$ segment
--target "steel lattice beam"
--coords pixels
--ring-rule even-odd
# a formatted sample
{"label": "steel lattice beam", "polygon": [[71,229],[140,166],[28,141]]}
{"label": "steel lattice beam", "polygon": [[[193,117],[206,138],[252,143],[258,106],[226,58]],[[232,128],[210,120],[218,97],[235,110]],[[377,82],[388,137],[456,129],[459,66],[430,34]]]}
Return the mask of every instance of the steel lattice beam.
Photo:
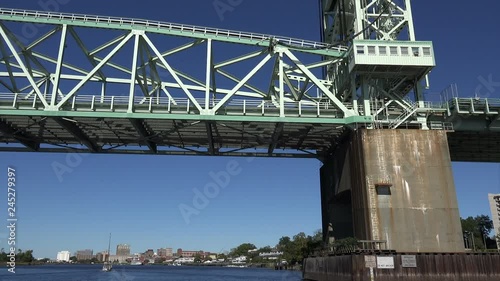
{"label": "steel lattice beam", "polygon": [[217,151],[215,147],[215,143],[213,133],[213,123],[211,122],[207,122],[205,123],[206,127],[208,143],[208,150],[210,155],[216,155]]}
{"label": "steel lattice beam", "polygon": [[[346,56],[347,48],[320,43],[281,37],[211,29],[190,26],[191,32],[185,34],[186,27],[167,23],[153,23],[148,21],[121,19],[118,26],[116,18],[92,17],[86,16],[22,11],[0,8],[0,20],[7,22],[26,21],[35,22],[42,21],[55,27],[29,44],[30,54],[43,60],[43,64],[37,63],[39,70],[26,65],[19,55],[22,51],[15,48],[16,44],[24,48],[4,24],[2,37],[9,47],[10,55],[5,53],[3,62],[7,69],[5,76],[9,76],[13,85],[23,77],[28,80],[45,110],[65,111],[69,106],[74,107],[73,101],[88,97],[80,93],[87,84],[99,82],[103,84],[103,91],[98,99],[106,100],[108,87],[115,84],[130,84],[128,104],[128,112],[134,112],[137,95],[135,91],[136,85],[140,88],[144,96],[149,97],[161,88],[173,103],[187,97],[200,115],[212,115],[224,110],[226,106],[238,97],[249,97],[262,100],[270,95],[266,91],[248,83],[271,58],[276,58],[279,69],[287,74],[273,77],[280,86],[280,94],[282,98],[277,97],[278,103],[274,104],[284,118],[285,112],[285,103],[305,101],[304,105],[313,105],[321,102],[304,91],[297,93],[298,86],[287,76],[294,71],[305,80],[315,80],[315,86],[322,87],[317,83],[318,79],[311,79],[310,69],[324,65],[324,61],[307,66],[297,60],[298,53],[320,54],[329,59],[327,64],[336,63],[334,59]],[[206,80],[197,79],[174,68],[168,61],[169,57],[192,49],[205,43],[206,47]],[[212,41],[227,43],[247,44],[256,47],[256,51],[235,58],[225,59],[221,62],[214,61]],[[124,34],[114,38],[96,48],[88,48],[82,28],[88,27],[88,21],[96,23],[91,27],[106,30],[124,30]],[[166,38],[173,35],[190,38],[194,41],[163,52],[149,35],[162,33]],[[64,54],[67,47],[67,33],[76,43],[76,52],[81,52],[93,68],[89,70],[70,64]],[[245,63],[255,58],[262,59],[243,79],[223,69],[238,64]],[[116,54],[124,49],[134,36],[134,48],[130,56],[132,60],[132,68],[125,67],[113,59]],[[50,74],[53,85],[49,103],[33,79],[46,77]],[[59,40],[59,54],[49,55],[37,49],[44,41]],[[352,111],[338,102],[335,93],[323,90],[339,110],[338,115],[353,116]],[[130,80],[106,75],[104,68],[112,68],[130,75]],[[299,68],[285,70],[284,51],[297,64]],[[174,78],[175,82],[162,81],[157,68],[165,69]],[[232,87],[216,87],[222,77],[232,80],[236,85]],[[71,90],[65,92],[59,89],[71,81],[79,81]],[[181,89],[185,97],[171,95],[170,89]],[[45,65],[56,65],[56,72],[47,73]],[[285,84],[294,96],[294,98],[285,97]],[[204,98],[195,97],[195,93],[205,91]],[[16,60],[16,64],[9,63],[10,56]],[[15,88],[2,81],[11,90]],[[71,71],[79,73],[79,75],[67,73]],[[151,68],[151,73],[146,71],[147,66]],[[315,87],[311,87],[307,90],[313,91]],[[216,99],[217,95],[221,96],[221,100]],[[17,43],[10,44],[11,39]],[[319,60],[324,59],[318,55]],[[101,26],[104,21],[106,25]]]}
{"label": "steel lattice beam", "polygon": [[80,142],[88,148],[90,152],[98,152],[100,151],[100,147],[85,134],[73,121],[69,121],[69,119],[61,118],[53,118],[60,126],[70,133]]}
{"label": "steel lattice beam", "polygon": [[278,142],[281,137],[283,133],[284,124],[283,123],[279,123],[277,124],[276,125],[274,131],[271,138],[271,142],[268,149],[268,154],[271,155],[272,155],[278,144]]}
{"label": "steel lattice beam", "polygon": [[27,136],[23,134],[21,130],[17,130],[13,128],[7,123],[0,119],[0,132],[1,132],[5,135],[11,137],[29,149],[29,151],[38,151],[40,147],[40,143]]}
{"label": "steel lattice beam", "polygon": [[146,129],[142,120],[138,119],[129,119],[130,122],[133,126],[141,138],[142,139],[144,139],[148,147],[151,151],[152,153],[156,154],[158,151],[157,144],[153,142],[150,138],[152,137],[152,135],[148,133],[147,129]]}

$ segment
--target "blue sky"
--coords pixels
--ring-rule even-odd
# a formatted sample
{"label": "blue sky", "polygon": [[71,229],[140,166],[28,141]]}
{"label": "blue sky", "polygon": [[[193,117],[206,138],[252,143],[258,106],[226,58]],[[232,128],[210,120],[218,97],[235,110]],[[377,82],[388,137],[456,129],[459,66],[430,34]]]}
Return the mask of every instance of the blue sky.
{"label": "blue sky", "polygon": [[[108,233],[113,232],[112,248],[118,243],[130,243],[134,252],[142,252],[149,248],[169,247],[220,252],[245,242],[251,242],[259,246],[274,245],[282,235],[293,235],[302,231],[310,234],[321,226],[319,186],[319,160],[268,159],[222,158],[205,157],[76,155],[27,153],[20,154],[2,153],[0,157],[5,170],[8,164],[17,168],[18,192],[18,242],[21,249],[34,249],[37,257],[55,257],[57,251],[91,248],[96,252],[107,248]],[[74,0],[34,1],[2,0],[1,7],[9,7],[143,18],[281,35],[314,40],[319,40],[319,23],[317,1],[257,1],[243,0],[232,10],[221,15],[216,12],[213,1],[188,0],[159,2],[152,0],[132,1],[78,1]],[[458,83],[461,96],[473,96],[482,79],[500,81],[497,51],[500,47],[496,13],[500,8],[500,2],[488,0],[489,5],[452,5],[443,1],[420,0],[413,3],[417,40],[433,40],[438,65],[431,74],[431,88],[426,95],[434,100],[440,91],[452,83]],[[500,193],[500,164],[454,163],[453,166],[461,216],[472,216],[490,213],[487,198],[487,193]],[[179,211],[179,204],[192,205],[195,189],[201,190],[214,181],[210,174],[226,171],[228,164],[240,172],[230,178],[230,183],[187,223]],[[58,178],[53,168],[54,163],[68,166],[72,170]],[[480,94],[500,98],[500,87]],[[6,173],[0,174],[0,182],[6,182]],[[0,202],[5,202],[5,194],[0,194]],[[45,7],[42,3],[59,3]]]}

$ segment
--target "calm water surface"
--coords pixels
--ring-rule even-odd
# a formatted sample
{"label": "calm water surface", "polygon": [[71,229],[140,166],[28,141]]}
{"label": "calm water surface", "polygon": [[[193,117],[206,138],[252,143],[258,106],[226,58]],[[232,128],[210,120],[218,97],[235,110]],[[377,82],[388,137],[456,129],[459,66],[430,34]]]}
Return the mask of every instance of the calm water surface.
{"label": "calm water surface", "polygon": [[3,281],[147,281],[160,280],[193,281],[283,281],[302,281],[300,272],[279,271],[263,269],[233,268],[191,267],[183,266],[179,267],[165,266],[114,266],[112,272],[101,272],[102,266],[96,265],[48,265],[46,266],[17,267],[15,274],[8,272],[6,268],[0,268],[0,280]]}

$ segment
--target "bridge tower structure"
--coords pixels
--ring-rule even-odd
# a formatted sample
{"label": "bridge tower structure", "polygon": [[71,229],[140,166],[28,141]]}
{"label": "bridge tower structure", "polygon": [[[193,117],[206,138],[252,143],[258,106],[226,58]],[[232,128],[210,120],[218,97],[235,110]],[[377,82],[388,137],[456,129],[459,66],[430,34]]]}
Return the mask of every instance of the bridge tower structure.
{"label": "bridge tower structure", "polygon": [[432,42],[416,41],[410,0],[320,0],[322,18],[321,25],[323,41],[335,45],[348,45],[352,50],[342,62],[327,67],[324,72],[326,79],[333,82],[341,100],[352,103],[361,115],[373,117],[373,123],[357,130],[348,130],[338,138],[330,153],[323,158],[324,164],[320,171],[321,180],[323,235],[325,242],[348,237],[375,242],[373,247],[383,247],[404,252],[463,252],[464,250],[456,193],[453,178],[446,130],[430,130],[428,107],[423,98],[423,89],[429,86],[427,76],[435,64]]}

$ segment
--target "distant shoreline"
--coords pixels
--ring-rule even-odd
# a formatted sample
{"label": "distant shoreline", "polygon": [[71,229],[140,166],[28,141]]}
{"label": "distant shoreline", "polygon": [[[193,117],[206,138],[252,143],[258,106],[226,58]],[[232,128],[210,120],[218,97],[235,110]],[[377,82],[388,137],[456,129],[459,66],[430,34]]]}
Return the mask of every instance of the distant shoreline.
{"label": "distant shoreline", "polygon": [[[88,263],[39,263],[35,262],[33,263],[16,263],[16,267],[41,266],[99,266],[103,263],[96,263],[92,264]],[[248,264],[243,268],[252,269],[274,269],[274,264]],[[180,267],[227,267],[227,264],[187,264]],[[144,266],[164,266],[173,267],[172,265],[166,264],[160,264],[153,264],[141,265]],[[132,266],[129,264],[113,264],[119,266]],[[2,263],[5,267],[8,264],[4,262]],[[286,270],[294,270],[290,268]],[[228,268],[233,268],[232,266]],[[133,266],[136,267],[138,266]]]}

